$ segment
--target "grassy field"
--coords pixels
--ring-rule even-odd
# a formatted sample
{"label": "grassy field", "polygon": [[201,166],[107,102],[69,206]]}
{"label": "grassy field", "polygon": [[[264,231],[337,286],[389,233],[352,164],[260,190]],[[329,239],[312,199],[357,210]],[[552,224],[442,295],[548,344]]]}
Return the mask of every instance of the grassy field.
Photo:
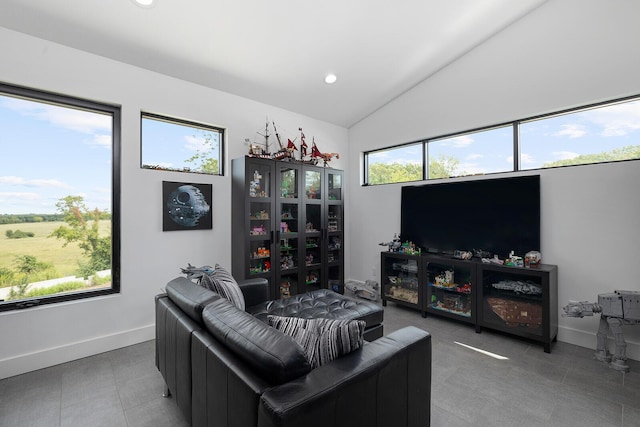
{"label": "grassy field", "polygon": [[[64,241],[48,237],[52,231],[65,223],[61,222],[44,222],[40,223],[0,224],[0,268],[14,269],[15,256],[28,255],[35,256],[38,261],[52,263],[59,277],[74,276],[78,268],[78,260],[83,259],[82,251],[75,242],[63,247]],[[16,239],[7,239],[6,230],[33,232],[35,237]],[[110,220],[100,221],[101,233],[108,233],[110,226]]]}

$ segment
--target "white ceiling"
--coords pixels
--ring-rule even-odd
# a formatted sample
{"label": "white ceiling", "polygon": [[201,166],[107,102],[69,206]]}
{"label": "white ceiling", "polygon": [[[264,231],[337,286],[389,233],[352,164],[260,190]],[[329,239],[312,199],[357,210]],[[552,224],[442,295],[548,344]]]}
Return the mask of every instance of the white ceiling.
{"label": "white ceiling", "polygon": [[[141,8],[130,0],[3,0],[0,4],[0,26],[175,77],[252,99],[345,127],[351,126],[533,10],[547,0],[323,0],[157,0],[152,8]],[[329,71],[338,75],[338,81],[331,86],[323,82]]]}

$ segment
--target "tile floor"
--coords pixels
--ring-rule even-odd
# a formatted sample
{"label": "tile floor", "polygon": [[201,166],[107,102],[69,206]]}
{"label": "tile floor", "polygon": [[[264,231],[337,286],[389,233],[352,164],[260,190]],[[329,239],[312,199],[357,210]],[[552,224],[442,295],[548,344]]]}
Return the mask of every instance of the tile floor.
{"label": "tile floor", "polygon": [[[640,426],[640,362],[630,361],[631,373],[623,374],[593,359],[591,350],[564,343],[554,343],[551,354],[543,353],[542,346],[485,330],[477,335],[473,327],[433,316],[423,319],[418,312],[389,303],[385,310],[385,333],[390,332],[405,325],[415,325],[431,332],[433,337],[432,427],[500,426],[511,427],[545,426],[618,427]],[[161,397],[164,384],[155,366],[154,341],[139,344],[0,381],[0,427],[49,426],[105,426],[154,427],[187,425],[172,399]],[[508,360],[497,360],[456,344],[455,341],[508,357]]]}

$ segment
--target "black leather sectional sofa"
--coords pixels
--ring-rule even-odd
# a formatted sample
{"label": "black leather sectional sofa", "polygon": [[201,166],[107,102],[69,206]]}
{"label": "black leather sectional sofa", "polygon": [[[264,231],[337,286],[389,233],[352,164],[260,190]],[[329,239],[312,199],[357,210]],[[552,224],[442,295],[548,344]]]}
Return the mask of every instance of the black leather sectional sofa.
{"label": "black leather sectional sofa", "polygon": [[[358,318],[367,321],[371,342],[365,342],[360,349],[314,369],[310,368],[301,347],[292,338],[273,328],[263,321],[270,309],[281,315],[298,311],[299,316],[312,316],[313,306],[322,306],[322,296],[296,296],[301,302],[286,308],[281,301],[265,301],[268,290],[264,281],[252,280],[240,284],[248,308],[244,312],[214,292],[197,285],[185,278],[177,278],[167,284],[166,293],[156,296],[156,364],[178,406],[193,426],[329,427],[386,426],[426,426],[430,425],[431,337],[427,332],[414,327],[407,327],[377,339],[381,331],[381,315],[374,304],[367,310],[368,302],[351,300],[326,294],[327,299],[337,298],[346,308],[325,309],[325,316],[337,318]],[[293,307],[303,305],[306,298],[308,310]]]}

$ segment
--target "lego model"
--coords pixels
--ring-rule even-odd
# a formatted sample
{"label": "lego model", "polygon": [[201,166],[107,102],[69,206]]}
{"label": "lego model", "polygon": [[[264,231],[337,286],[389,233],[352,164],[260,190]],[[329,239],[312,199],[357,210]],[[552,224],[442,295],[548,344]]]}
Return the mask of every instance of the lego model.
{"label": "lego model", "polygon": [[399,235],[399,233],[395,233],[392,241],[388,242],[379,243],[380,246],[388,246],[388,251],[391,252],[398,252],[402,245]]}
{"label": "lego model", "polygon": [[[622,325],[640,325],[640,292],[634,291],[615,290],[614,293],[598,294],[598,303],[590,303],[586,301],[570,301],[567,306],[563,307],[564,312],[563,317],[577,317],[592,316],[596,313],[602,313],[597,334],[597,346],[594,356],[597,360],[607,363],[614,369],[624,372],[629,372],[626,355],[626,343],[624,339]],[[615,338],[615,351],[612,356],[608,351],[605,340],[609,329]]]}
{"label": "lego model", "polygon": [[485,299],[492,311],[504,322],[506,326],[511,327],[525,326],[531,329],[538,329],[542,323],[542,308],[540,304],[526,302],[505,298],[492,298]]}

